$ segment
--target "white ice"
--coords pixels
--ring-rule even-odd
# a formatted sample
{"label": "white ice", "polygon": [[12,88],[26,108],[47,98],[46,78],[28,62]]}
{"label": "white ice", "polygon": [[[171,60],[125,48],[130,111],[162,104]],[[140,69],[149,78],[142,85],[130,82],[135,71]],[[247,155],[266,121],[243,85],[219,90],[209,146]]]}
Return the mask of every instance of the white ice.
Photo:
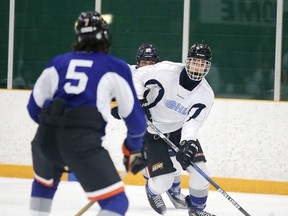
{"label": "white ice", "polygon": [[[0,216],[29,216],[29,201],[31,189],[31,179],[4,178],[0,178]],[[242,208],[252,216],[288,216],[288,196],[239,193],[230,192],[226,191]],[[54,198],[51,216],[73,216],[84,206],[88,203],[84,193],[78,182],[70,182],[62,181]],[[134,186],[126,185],[126,192],[130,201],[130,205],[127,216],[149,216],[158,215],[149,205],[143,186]],[[219,216],[243,216],[244,214],[228,201],[223,195],[216,191],[210,191],[206,210]],[[175,209],[166,194],[162,196],[167,206],[167,211],[166,216],[188,216],[187,210],[179,210]],[[82,216],[96,216],[99,208],[96,202],[92,207],[85,212]],[[184,188],[183,193],[187,194],[188,190]]]}

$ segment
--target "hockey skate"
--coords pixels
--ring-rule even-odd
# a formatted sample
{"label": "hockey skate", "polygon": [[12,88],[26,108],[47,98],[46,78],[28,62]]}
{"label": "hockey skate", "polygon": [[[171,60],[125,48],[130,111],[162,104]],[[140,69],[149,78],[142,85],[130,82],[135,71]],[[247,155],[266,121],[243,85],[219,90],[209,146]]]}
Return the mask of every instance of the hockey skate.
{"label": "hockey skate", "polygon": [[163,215],[166,213],[166,206],[161,196],[162,195],[156,195],[152,193],[148,187],[148,184],[146,184],[145,188],[148,200],[149,200],[150,205],[158,214]]}
{"label": "hockey skate", "polygon": [[170,189],[166,192],[171,202],[172,202],[176,209],[187,209],[188,207],[187,202],[186,204],[185,196],[179,191],[180,192],[175,192]]}
{"label": "hockey skate", "polygon": [[199,211],[192,208],[192,205],[190,201],[189,195],[185,198],[187,205],[188,203],[188,215],[191,216],[217,216],[215,215],[210,213],[203,210],[201,212],[201,210]]}

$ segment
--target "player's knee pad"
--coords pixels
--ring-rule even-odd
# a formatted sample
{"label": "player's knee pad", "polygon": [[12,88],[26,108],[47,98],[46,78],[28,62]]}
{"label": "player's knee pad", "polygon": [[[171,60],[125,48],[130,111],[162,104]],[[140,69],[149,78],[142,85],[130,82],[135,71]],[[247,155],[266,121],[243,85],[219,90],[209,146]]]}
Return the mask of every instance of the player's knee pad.
{"label": "player's knee pad", "polygon": [[182,168],[180,164],[177,160],[176,157],[170,157],[171,161],[172,161],[173,165],[176,170],[174,173],[175,181],[176,179],[180,182],[182,170]]}
{"label": "player's knee pad", "polygon": [[151,178],[148,181],[148,185],[152,192],[156,194],[161,194],[167,191],[172,186],[174,179],[174,173],[170,173],[166,174]]}
{"label": "player's knee pad", "polygon": [[[189,190],[191,206],[195,209],[200,211],[201,210],[205,209],[208,193],[209,184],[207,180],[202,176],[194,169],[191,169],[189,172],[190,181],[189,182]],[[208,171],[205,163],[203,162],[198,162],[197,165],[202,171],[208,174]]]}
{"label": "player's knee pad", "polygon": [[104,200],[99,200],[98,203],[100,205],[101,209],[110,212],[115,212],[118,214],[123,215],[127,212],[128,206],[128,199],[125,193],[126,192],[122,192],[114,196]]}
{"label": "player's knee pad", "polygon": [[[190,169],[192,170],[189,172],[190,181],[189,179],[189,187],[198,190],[202,190],[207,189],[208,191],[209,184],[207,180],[194,169]],[[204,172],[207,174],[208,174],[208,169],[207,171],[206,163],[204,162],[196,162],[197,166]]]}
{"label": "player's knee pad", "polygon": [[[205,204],[207,199],[208,193],[209,185],[208,181],[195,170],[194,169],[192,170],[191,168],[191,172],[189,172],[190,179],[189,182],[189,190],[190,198],[193,203],[196,203],[204,208],[205,208]],[[204,162],[201,162],[197,163],[198,167],[206,173],[207,173],[207,170],[206,165]]]}
{"label": "player's knee pad", "polygon": [[146,180],[148,180],[148,175],[146,169],[145,168],[141,170],[141,172],[143,176],[145,179]]}

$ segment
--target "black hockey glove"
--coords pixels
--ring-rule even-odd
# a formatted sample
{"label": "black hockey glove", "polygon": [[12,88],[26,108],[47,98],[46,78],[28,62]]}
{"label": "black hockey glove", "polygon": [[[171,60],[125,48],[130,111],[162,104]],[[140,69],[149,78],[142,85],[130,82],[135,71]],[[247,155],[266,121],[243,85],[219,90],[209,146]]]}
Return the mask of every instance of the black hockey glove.
{"label": "black hockey glove", "polygon": [[198,150],[198,148],[196,144],[196,141],[192,140],[186,141],[188,140],[183,140],[180,144],[179,150],[176,154],[176,158],[177,160],[181,165],[184,171],[189,166],[191,161],[193,161],[194,158]]}
{"label": "black hockey glove", "polygon": [[111,113],[113,117],[117,119],[121,119],[121,118],[118,112],[118,104],[115,98],[112,98],[111,103]]}
{"label": "black hockey glove", "polygon": [[123,162],[127,172],[129,172],[131,171],[134,175],[138,173],[140,171],[147,166],[147,155],[144,147],[141,151],[139,151],[131,152],[129,148],[126,146],[125,141],[122,147],[122,149],[124,156]]}
{"label": "black hockey glove", "polygon": [[149,108],[147,106],[147,101],[144,97],[144,99],[140,100],[140,103],[143,110],[145,114],[148,121],[152,122],[152,118]]}

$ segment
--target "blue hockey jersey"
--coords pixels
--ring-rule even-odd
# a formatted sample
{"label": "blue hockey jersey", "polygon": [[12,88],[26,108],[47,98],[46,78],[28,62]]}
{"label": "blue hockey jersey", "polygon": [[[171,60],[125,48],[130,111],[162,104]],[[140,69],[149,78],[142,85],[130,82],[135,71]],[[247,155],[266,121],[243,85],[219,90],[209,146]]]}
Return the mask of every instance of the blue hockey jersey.
{"label": "blue hockey jersey", "polygon": [[60,98],[65,100],[68,107],[80,106],[84,105],[87,106],[96,107],[102,115],[105,122],[103,124],[103,131],[111,115],[111,109],[110,104],[112,97],[117,99],[119,112],[126,124],[128,132],[127,139],[131,141],[135,139],[137,143],[127,143],[132,150],[139,150],[142,144],[137,140],[145,133],[146,127],[146,120],[144,114],[137,98],[133,84],[131,72],[126,62],[107,54],[95,52],[88,53],[86,52],[69,52],[64,54],[57,56],[50,61],[36,82],[31,94],[27,107],[29,114],[34,121],[38,123],[38,116],[44,104],[56,98]]}

